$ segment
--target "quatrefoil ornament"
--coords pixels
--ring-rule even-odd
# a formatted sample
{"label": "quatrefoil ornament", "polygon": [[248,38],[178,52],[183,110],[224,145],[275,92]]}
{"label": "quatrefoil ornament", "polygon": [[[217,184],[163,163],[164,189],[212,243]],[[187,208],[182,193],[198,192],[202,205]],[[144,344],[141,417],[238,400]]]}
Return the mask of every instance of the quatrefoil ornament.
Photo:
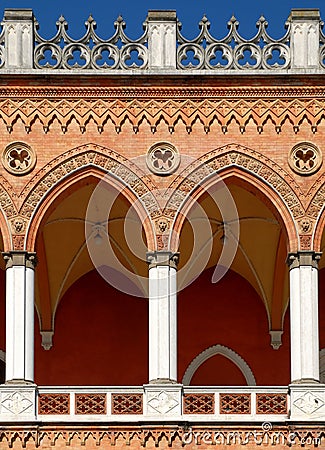
{"label": "quatrefoil ornament", "polygon": [[320,151],[317,146],[311,143],[307,142],[302,142],[294,146],[290,152],[288,160],[290,166],[293,171],[301,175],[310,175],[316,172],[320,167],[322,163],[322,156]]}
{"label": "quatrefoil ornament", "polygon": [[36,161],[36,155],[34,151],[30,146],[25,143],[21,142],[15,142],[8,145],[5,149],[2,156],[2,162],[5,169],[9,172],[15,175],[24,175],[28,173],[35,167]]}
{"label": "quatrefoil ornament", "polygon": [[157,143],[150,147],[148,151],[146,160],[149,170],[157,175],[169,175],[175,171],[178,167],[180,162],[180,156],[176,148],[170,143],[163,142],[161,143]]}

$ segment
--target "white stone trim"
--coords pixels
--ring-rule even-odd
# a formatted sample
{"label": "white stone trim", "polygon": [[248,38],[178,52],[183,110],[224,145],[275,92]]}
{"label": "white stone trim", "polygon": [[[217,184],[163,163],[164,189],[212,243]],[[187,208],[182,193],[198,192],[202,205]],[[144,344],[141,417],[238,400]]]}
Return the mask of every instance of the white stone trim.
{"label": "white stone trim", "polygon": [[219,354],[224,356],[234,363],[240,370],[244,376],[246,380],[248,386],[256,386],[256,381],[252,371],[246,362],[241,356],[231,349],[222,345],[218,344],[206,349],[193,359],[187,368],[183,377],[182,383],[186,386],[190,385],[191,380],[194,374],[201,365],[210,358],[214,356]]}

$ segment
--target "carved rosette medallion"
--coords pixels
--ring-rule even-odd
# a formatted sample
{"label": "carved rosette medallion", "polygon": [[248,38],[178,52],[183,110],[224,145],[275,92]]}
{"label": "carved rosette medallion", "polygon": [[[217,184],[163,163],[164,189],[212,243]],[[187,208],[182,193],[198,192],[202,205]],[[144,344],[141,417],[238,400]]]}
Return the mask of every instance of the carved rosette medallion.
{"label": "carved rosette medallion", "polygon": [[322,156],[320,151],[317,146],[311,143],[307,142],[303,142],[295,145],[292,149],[289,154],[288,162],[292,170],[300,175],[310,175],[316,172],[320,167],[322,163]]}
{"label": "carved rosette medallion", "polygon": [[14,175],[24,175],[32,171],[35,166],[36,162],[36,155],[34,151],[30,146],[25,143],[21,142],[15,142],[8,145],[5,149],[2,156],[2,162],[5,169],[9,172]]}
{"label": "carved rosette medallion", "polygon": [[178,167],[180,162],[180,156],[175,146],[169,143],[161,142],[162,143],[157,143],[150,147],[148,151],[146,160],[147,166],[151,172],[157,175],[169,175],[175,171]]}

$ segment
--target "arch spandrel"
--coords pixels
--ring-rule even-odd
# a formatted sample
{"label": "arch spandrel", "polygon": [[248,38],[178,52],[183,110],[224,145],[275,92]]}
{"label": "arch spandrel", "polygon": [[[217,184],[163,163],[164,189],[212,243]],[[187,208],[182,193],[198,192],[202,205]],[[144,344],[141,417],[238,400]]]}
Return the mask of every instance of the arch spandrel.
{"label": "arch spandrel", "polygon": [[323,233],[325,225],[325,174],[322,174],[317,180],[308,193],[308,197],[311,198],[306,213],[306,215],[310,223],[310,225],[313,229],[313,233],[311,241],[311,248],[317,252],[321,251],[321,245]]}
{"label": "arch spandrel", "polygon": [[19,217],[16,204],[16,195],[11,185],[4,177],[0,176],[0,227],[3,240],[4,251],[8,251],[12,249],[16,242],[21,241],[25,231],[26,221],[24,221]]}

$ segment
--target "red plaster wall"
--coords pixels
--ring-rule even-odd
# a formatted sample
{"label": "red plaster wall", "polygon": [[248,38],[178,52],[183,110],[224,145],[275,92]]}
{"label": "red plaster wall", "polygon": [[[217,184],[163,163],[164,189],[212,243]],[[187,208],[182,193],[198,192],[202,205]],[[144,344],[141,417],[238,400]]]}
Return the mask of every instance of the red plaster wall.
{"label": "red plaster wall", "polygon": [[[261,299],[249,283],[243,278],[231,270],[216,284],[211,283],[213,268],[204,272],[196,281],[179,294],[178,311],[178,333],[179,339],[178,372],[181,380],[187,367],[196,356],[209,347],[218,344],[231,348],[245,360],[253,372],[258,385],[287,385],[290,380],[289,322],[287,313],[284,327],[283,344],[279,350],[273,350],[270,344],[266,311]],[[198,370],[191,384],[206,385],[237,385],[246,384],[243,378],[238,372],[238,368],[225,357],[216,357],[202,365]]]}
{"label": "red plaster wall", "polygon": [[56,315],[55,323],[54,346],[48,351],[42,350],[37,323],[35,349],[35,382],[40,385],[141,385],[147,381],[148,373],[148,314],[147,301],[142,298],[132,297],[115,290],[94,270],[78,280],[65,294],[59,304]]}
{"label": "red plaster wall", "polygon": [[[35,381],[41,385],[141,385],[148,381],[148,306],[146,301],[140,298],[131,297],[117,291],[105,282],[95,270],[81,277],[66,293],[59,304],[56,315],[54,345],[50,351],[42,350],[37,323],[35,349]],[[178,311],[178,373],[180,382],[188,365],[201,352],[210,346],[220,344],[229,347],[243,357],[253,371],[258,385],[287,385],[290,380],[289,321],[286,317],[282,347],[276,351],[271,348],[265,309],[260,298],[248,282],[237,274],[231,271],[217,284],[211,284],[212,270],[207,270],[191,285],[179,294]],[[241,385],[246,384],[243,376],[237,367],[225,357],[217,356],[209,360],[199,368],[192,380],[192,384],[203,385]]]}

